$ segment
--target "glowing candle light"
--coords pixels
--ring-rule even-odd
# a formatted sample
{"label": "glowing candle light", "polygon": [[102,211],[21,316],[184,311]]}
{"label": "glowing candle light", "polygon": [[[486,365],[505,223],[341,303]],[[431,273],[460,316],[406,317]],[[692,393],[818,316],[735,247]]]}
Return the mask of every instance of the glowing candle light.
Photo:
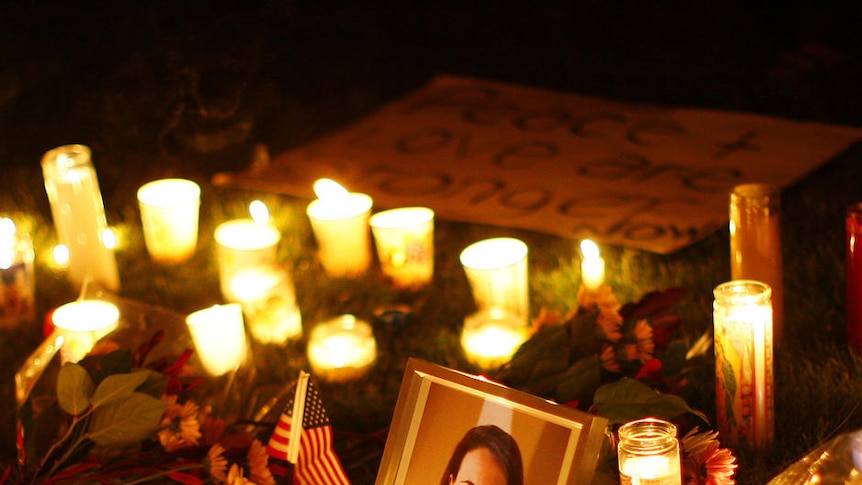
{"label": "glowing candle light", "polygon": [[153,261],[163,264],[177,264],[187,261],[194,255],[198,238],[200,195],[200,186],[193,181],[182,179],[162,179],[146,183],[138,189],[137,195],[146,247]]}
{"label": "glowing candle light", "polygon": [[581,241],[580,246],[582,257],[581,268],[583,285],[590,290],[596,290],[603,284],[605,277],[605,262],[601,256],[597,244],[591,240],[586,239]]}
{"label": "glowing candle light", "polygon": [[107,226],[102,198],[95,171],[91,163],[89,147],[81,145],[67,145],[52,150],[43,155],[42,166],[45,186],[51,207],[54,222],[60,242],[69,248],[69,258],[68,276],[76,284],[82,284],[88,275],[104,287],[115,291],[119,289],[120,283],[114,252],[105,245],[103,234]]}
{"label": "glowing candle light", "polygon": [[53,247],[52,256],[57,266],[58,267],[64,269],[68,268],[70,256],[69,248],[63,244],[59,244]]}
{"label": "glowing candle light", "polygon": [[368,222],[373,203],[372,198],[365,194],[349,192],[338,183],[329,179],[319,179],[314,184],[314,191],[318,198],[310,203],[307,208],[307,213],[318,244],[319,256],[324,268],[329,275],[339,277],[350,277],[364,274],[370,265],[371,259],[371,246]]}
{"label": "glowing candle light", "polygon": [[0,328],[9,328],[16,327],[23,323],[33,321],[35,317],[35,282],[33,265],[35,256],[31,240],[28,235],[17,227],[13,220],[4,216],[0,221]]}
{"label": "glowing candle light", "polygon": [[716,367],[716,395],[718,430],[729,443],[766,451],[771,446],[774,436],[773,344],[771,290],[765,283],[748,280],[736,280],[719,285],[714,291],[714,324]]}
{"label": "glowing candle light", "polygon": [[369,221],[373,234],[382,271],[392,282],[395,287],[411,289],[421,288],[432,280],[434,265],[434,211],[423,207],[408,207],[384,211],[374,214]]}
{"label": "glowing candle light", "polygon": [[241,305],[251,334],[256,341],[267,344],[281,344],[290,339],[302,336],[301,314],[296,302],[293,282],[289,274],[280,268],[270,267],[249,268],[249,269],[236,273],[229,283],[229,292]]}
{"label": "glowing candle light", "polygon": [[528,337],[527,329],[518,317],[499,310],[479,312],[466,317],[461,337],[461,344],[469,361],[484,370],[492,369],[509,361],[516,351]]}
{"label": "glowing candle light", "polygon": [[241,306],[236,303],[217,305],[197,311],[187,316],[186,322],[195,345],[198,356],[206,372],[214,376],[219,376],[235,370],[242,364],[246,357],[247,345]]}
{"label": "glowing candle light", "polygon": [[677,431],[673,424],[657,418],[645,418],[623,424],[618,431],[618,458],[621,483],[665,485],[682,485],[680,448],[676,435]]}
{"label": "glowing candle light", "polygon": [[71,302],[61,306],[54,310],[51,316],[51,320],[58,334],[63,337],[63,343],[60,351],[62,362],[78,362],[88,354],[93,347],[100,339],[114,331],[117,327],[120,314],[118,308],[112,303],[100,300],[85,300]]}
{"label": "glowing candle light", "polygon": [[520,318],[524,325],[529,325],[529,289],[527,259],[528,255],[528,246],[523,242],[514,238],[501,237],[482,240],[470,245],[461,252],[460,261],[463,267],[479,311],[503,310]]}
{"label": "glowing candle light", "polygon": [[847,207],[845,223],[846,250],[845,254],[846,282],[846,329],[849,343],[857,352],[862,353],[862,203],[855,203]]}
{"label": "glowing candle light", "polygon": [[334,382],[344,382],[361,378],[376,361],[377,353],[376,341],[369,324],[356,318],[352,315],[343,315],[334,319],[319,324],[311,331],[307,352],[310,365],[314,374],[326,380]]}

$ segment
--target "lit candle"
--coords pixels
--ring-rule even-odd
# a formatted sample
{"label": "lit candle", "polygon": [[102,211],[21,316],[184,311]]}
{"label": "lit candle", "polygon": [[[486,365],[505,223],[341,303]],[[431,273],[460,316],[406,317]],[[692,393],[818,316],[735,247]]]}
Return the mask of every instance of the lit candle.
{"label": "lit candle", "polygon": [[348,192],[344,187],[329,179],[320,179],[314,183],[314,191],[318,198],[308,205],[307,212],[318,246],[321,263],[329,275],[339,277],[351,277],[363,274],[367,271],[371,261],[370,236],[368,222],[373,203],[372,198],[365,194]]}
{"label": "lit candle", "polygon": [[108,289],[115,291],[119,289],[120,283],[114,252],[106,246],[103,237],[107,225],[102,198],[95,171],[91,163],[89,147],[81,145],[68,145],[53,149],[43,156],[42,163],[44,182],[59,240],[69,249],[69,261],[68,276],[75,283],[82,286],[88,275],[95,281]]}
{"label": "lit candle", "polygon": [[605,276],[605,262],[601,256],[597,244],[591,240],[586,239],[581,241],[580,246],[582,257],[581,268],[583,285],[590,290],[596,290],[603,284]]}
{"label": "lit candle", "polygon": [[33,321],[35,317],[35,282],[33,264],[35,255],[30,237],[19,229],[11,218],[0,218],[0,328],[13,328],[23,323]]}
{"label": "lit candle", "polygon": [[667,485],[682,485],[680,448],[676,435],[677,429],[672,423],[656,418],[645,418],[623,424],[618,431],[618,458],[621,483]]}
{"label": "lit candle", "polygon": [[862,203],[855,203],[847,208],[846,215],[846,257],[845,261],[846,271],[846,318],[847,334],[850,345],[858,352],[862,352]]}
{"label": "lit candle", "polygon": [[281,344],[290,339],[302,336],[301,314],[296,302],[294,287],[291,277],[285,270],[273,267],[249,268],[236,274],[229,282],[229,292],[241,304],[246,321],[253,338],[259,342]]}
{"label": "lit candle", "polygon": [[250,218],[227,221],[219,225],[214,232],[214,238],[217,244],[217,259],[221,289],[222,293],[228,301],[235,302],[240,301],[231,288],[236,287],[231,282],[236,275],[251,268],[268,267],[276,264],[277,248],[281,238],[280,230],[268,221],[268,211],[265,218],[256,204],[250,207],[256,207],[254,213],[259,219]]}
{"label": "lit candle", "polygon": [[182,179],[163,179],[150,182],[140,187],[137,193],[145,243],[151,258],[158,263],[167,264],[175,264],[185,262],[193,256],[196,248],[198,236],[200,196],[200,186],[193,181]]}
{"label": "lit candle", "polygon": [[63,362],[77,362],[84,358],[98,341],[115,330],[118,326],[119,310],[114,304],[106,301],[84,299],[65,304],[55,309],[51,316],[51,320],[58,334],[64,338],[60,352]]}
{"label": "lit candle", "polygon": [[214,376],[219,376],[235,370],[245,361],[247,346],[241,306],[236,303],[223,305],[215,305],[209,308],[199,310],[187,316],[186,322],[196,348],[197,354],[206,372]]}
{"label": "lit candle", "polygon": [[764,283],[750,280],[736,280],[719,285],[714,291],[714,322],[716,369],[716,395],[718,430],[729,444],[747,446],[754,449],[765,450],[771,446],[774,436],[774,415],[772,309],[770,299],[770,287]]}
{"label": "lit candle", "polygon": [[783,300],[783,264],[780,227],[780,188],[770,184],[745,184],[734,187],[730,195],[729,216],[731,280],[750,280],[761,281],[769,285],[772,291],[771,299],[773,311],[773,327],[775,344],[780,347],[783,340],[784,307]]}
{"label": "lit candle", "polygon": [[493,369],[509,361],[520,346],[528,338],[527,329],[519,318],[503,311],[494,310],[472,314],[466,318],[461,337],[461,344],[469,361],[484,370]]}
{"label": "lit candle", "polygon": [[527,260],[528,256],[528,246],[523,242],[515,238],[501,237],[482,240],[470,245],[461,252],[460,261],[463,267],[479,311],[503,310],[520,318],[524,325],[530,326],[529,313],[529,293]]}
{"label": "lit candle", "polygon": [[416,289],[428,284],[432,280],[434,265],[434,211],[423,207],[407,207],[384,211],[374,214],[369,221],[373,234],[382,271],[392,282],[398,288]]}
{"label": "lit candle", "polygon": [[376,341],[369,324],[356,318],[352,315],[343,315],[334,319],[319,324],[311,331],[307,350],[309,362],[314,374],[328,381],[337,382],[344,382],[357,379],[363,376],[374,363],[377,355]]}

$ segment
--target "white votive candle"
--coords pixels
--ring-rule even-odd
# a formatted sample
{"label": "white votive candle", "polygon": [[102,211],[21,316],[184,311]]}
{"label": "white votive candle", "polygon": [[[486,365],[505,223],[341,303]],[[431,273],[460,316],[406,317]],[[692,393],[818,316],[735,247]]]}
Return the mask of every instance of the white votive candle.
{"label": "white votive candle", "polygon": [[582,275],[582,282],[585,287],[590,290],[596,290],[603,284],[605,277],[605,263],[595,242],[586,239],[580,242],[580,247],[582,255],[581,269]]}
{"label": "white votive candle", "polygon": [[252,336],[256,341],[267,344],[281,344],[290,339],[302,336],[301,314],[296,302],[293,282],[286,270],[274,267],[257,267],[238,272],[229,281],[229,293],[241,304],[246,321]]}
{"label": "white votive candle", "polygon": [[61,306],[55,309],[51,316],[51,320],[56,330],[63,338],[61,353],[61,361],[66,362],[77,362],[84,358],[98,341],[115,330],[118,326],[119,314],[118,308],[112,303],[100,300],[78,300]]}
{"label": "white votive candle", "polygon": [[182,179],[163,179],[150,182],[140,187],[137,193],[145,243],[151,258],[158,263],[167,264],[175,264],[185,262],[193,256],[197,244],[199,219],[200,195],[200,186],[193,181]]}
{"label": "white votive candle", "polygon": [[307,354],[313,373],[325,380],[335,382],[344,382],[357,379],[363,376],[376,361],[377,351],[376,341],[370,325],[366,322],[357,319],[352,315],[344,315],[319,324],[310,333]]}
{"label": "white votive candle", "polygon": [[329,275],[339,277],[351,277],[364,274],[370,265],[371,259],[371,248],[368,222],[373,202],[369,195],[349,192],[334,181],[326,179],[316,181],[314,189],[318,198],[308,205],[307,212],[318,246],[320,260],[325,270]]}
{"label": "white votive candle", "polygon": [[281,238],[280,231],[273,225],[267,222],[260,222],[250,219],[237,219],[225,222],[219,225],[214,232],[214,238],[217,244],[217,259],[221,289],[222,293],[228,301],[235,302],[240,300],[232,292],[231,280],[238,274],[250,268],[264,267],[274,265],[276,261],[278,244]]}
{"label": "white votive candle", "polygon": [[41,162],[46,190],[51,207],[54,222],[60,242],[69,248],[68,276],[74,284],[82,285],[88,276],[101,285],[113,291],[119,290],[120,282],[114,251],[104,244],[103,236],[108,229],[102,197],[94,168],[91,162],[89,148],[82,145],[68,145],[53,149],[45,154]]}
{"label": "white votive candle", "polygon": [[529,289],[527,260],[528,248],[525,243],[515,238],[499,237],[484,240],[471,244],[460,253],[460,260],[468,280],[476,304],[479,311],[503,310],[520,318],[524,325],[529,325]]}
{"label": "white votive candle", "polygon": [[428,284],[432,280],[434,267],[434,211],[424,207],[405,207],[380,212],[372,215],[369,221],[382,271],[392,282],[394,286],[399,288],[416,289]]}
{"label": "white votive candle", "polygon": [[237,369],[246,358],[247,346],[241,306],[236,303],[222,305],[217,305],[197,311],[187,316],[186,322],[196,348],[197,354],[206,372],[216,377]]}
{"label": "white votive candle", "polygon": [[520,318],[502,311],[496,310],[474,313],[466,318],[461,337],[461,343],[467,358],[470,362],[485,370],[491,369],[508,362],[518,349],[528,337],[527,329],[523,324]]}

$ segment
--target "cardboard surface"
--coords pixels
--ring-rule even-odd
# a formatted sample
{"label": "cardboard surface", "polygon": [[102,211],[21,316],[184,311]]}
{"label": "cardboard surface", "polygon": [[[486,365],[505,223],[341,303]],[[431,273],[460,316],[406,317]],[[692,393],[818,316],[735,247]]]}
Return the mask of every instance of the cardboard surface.
{"label": "cardboard surface", "polygon": [[476,79],[443,76],[358,122],[309,145],[275,156],[268,166],[240,173],[220,174],[213,181],[218,184],[279,192],[313,198],[312,183],[320,177],[330,177],[352,191],[372,195],[376,210],[406,206],[426,206],[435,210],[438,218],[514,227],[574,238],[591,237],[597,241],[667,254],[690,244],[728,223],[728,192],[739,183],[764,182],[786,187],[849,147],[862,133],[859,128],[794,121],[750,114],[632,104]]}

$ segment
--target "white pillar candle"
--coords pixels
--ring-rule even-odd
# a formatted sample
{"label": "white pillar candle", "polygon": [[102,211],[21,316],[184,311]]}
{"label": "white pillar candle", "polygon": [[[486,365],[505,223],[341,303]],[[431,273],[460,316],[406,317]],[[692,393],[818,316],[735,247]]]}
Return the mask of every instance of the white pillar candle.
{"label": "white pillar candle", "polygon": [[459,256],[479,311],[504,310],[520,318],[524,325],[529,325],[529,289],[527,260],[528,249],[525,243],[515,238],[502,237],[483,240],[472,244],[463,250]]}
{"label": "white pillar candle", "polygon": [[89,147],[81,145],[68,145],[53,149],[43,156],[42,165],[45,186],[51,207],[54,222],[60,243],[68,247],[70,253],[68,275],[74,284],[82,285],[89,275],[94,281],[115,292],[119,289],[120,283],[114,251],[105,246],[103,235],[108,230],[102,198],[95,171],[91,163]]}
{"label": "white pillar candle", "polygon": [[729,444],[764,450],[771,446],[774,438],[774,414],[772,309],[770,299],[770,287],[762,282],[747,280],[736,280],[719,285],[714,291],[714,331],[715,341],[717,422],[719,431]]}
{"label": "white pillar candle", "polygon": [[285,270],[274,267],[253,267],[235,274],[229,282],[229,293],[241,304],[247,325],[253,338],[259,342],[267,344],[281,344],[302,335],[301,314],[296,302],[294,287],[291,277]]}
{"label": "white pillar candle", "polygon": [[32,322],[35,318],[35,282],[33,265],[35,256],[33,246],[28,234],[18,228],[11,218],[0,218],[0,328],[12,328],[26,322]]}
{"label": "white pillar candle", "polygon": [[586,239],[580,242],[580,247],[582,255],[581,269],[582,273],[582,282],[585,287],[590,290],[596,290],[604,283],[605,273],[605,263],[595,242]]}
{"label": "white pillar candle", "polygon": [[200,186],[191,180],[179,179],[162,179],[147,183],[140,187],[137,193],[145,243],[151,258],[156,262],[164,264],[175,264],[185,262],[193,256],[196,248],[198,236],[200,197]]}
{"label": "white pillar candle", "polygon": [[100,300],[78,300],[61,306],[55,309],[50,317],[55,329],[63,339],[62,347],[60,353],[63,362],[77,362],[85,357],[99,340],[112,332],[118,327],[119,309],[112,303]]}
{"label": "white pillar candle", "polygon": [[484,370],[492,369],[508,362],[521,345],[528,339],[528,333],[520,318],[499,310],[479,312],[466,317],[461,337],[461,343],[467,358],[470,362]]}
{"label": "white pillar candle", "polygon": [[374,214],[369,221],[374,238],[378,257],[383,272],[397,288],[416,289],[426,285],[432,280],[434,267],[434,211],[424,207],[407,207],[384,211]]}
{"label": "white pillar candle", "polygon": [[214,376],[219,376],[235,370],[242,364],[246,357],[247,345],[241,306],[236,303],[217,305],[197,311],[187,316],[186,322],[196,348],[197,354],[206,372]]}
{"label": "white pillar candle", "polygon": [[238,274],[251,268],[255,268],[272,266],[276,263],[277,247],[281,237],[279,230],[273,225],[267,222],[259,222],[252,219],[235,219],[221,224],[215,229],[214,238],[217,244],[217,260],[221,289],[222,293],[228,301],[235,302],[239,301],[238,297],[233,293],[231,280]]}
{"label": "white pillar candle", "polygon": [[370,237],[368,222],[373,202],[369,195],[358,193],[351,193],[332,180],[322,179],[315,182],[314,190],[318,198],[308,205],[307,212],[318,246],[320,260],[325,270],[329,275],[337,277],[352,277],[364,274],[370,265],[371,259]]}
{"label": "white pillar candle", "polygon": [[363,376],[376,361],[377,351],[376,341],[370,325],[366,322],[357,319],[352,315],[343,315],[334,319],[318,324],[311,332],[307,352],[310,365],[314,374],[325,380],[335,382],[344,382],[357,379]]}

